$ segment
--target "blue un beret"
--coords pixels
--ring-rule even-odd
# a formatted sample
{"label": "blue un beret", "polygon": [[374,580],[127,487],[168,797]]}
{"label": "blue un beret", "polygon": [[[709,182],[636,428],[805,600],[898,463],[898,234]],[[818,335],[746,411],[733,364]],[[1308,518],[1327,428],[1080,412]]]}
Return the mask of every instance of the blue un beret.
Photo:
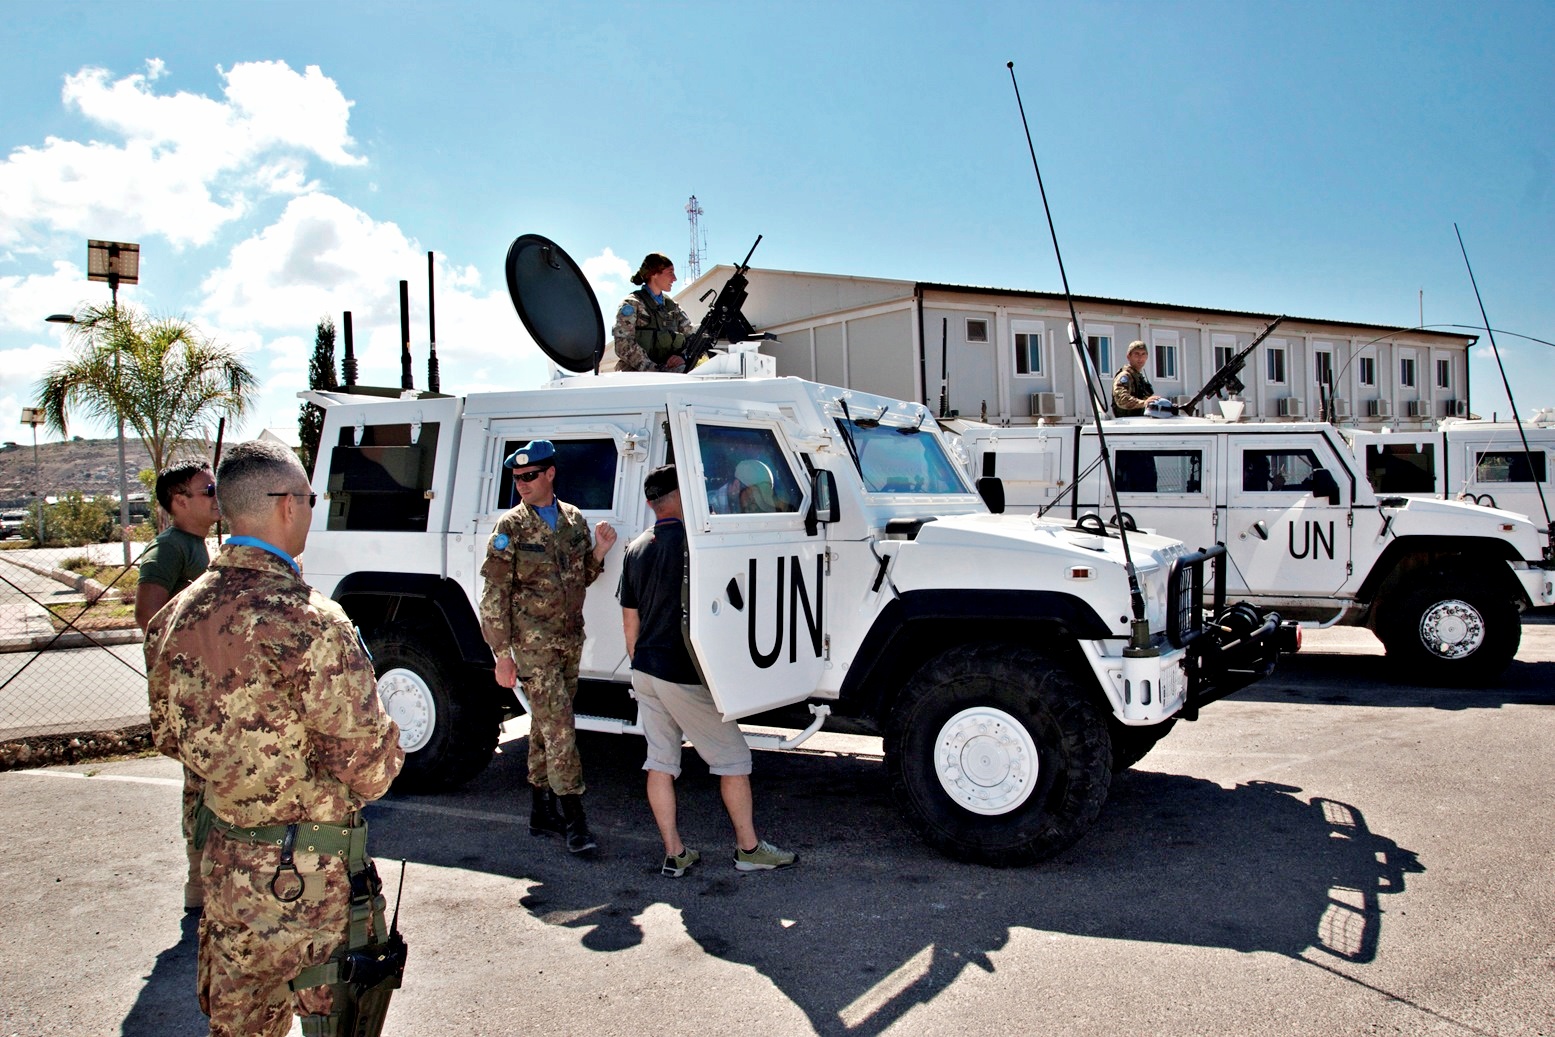
{"label": "blue un beret", "polygon": [[510,469],[539,465],[554,465],[556,453],[553,443],[548,440],[534,440],[519,447],[503,461],[503,467]]}

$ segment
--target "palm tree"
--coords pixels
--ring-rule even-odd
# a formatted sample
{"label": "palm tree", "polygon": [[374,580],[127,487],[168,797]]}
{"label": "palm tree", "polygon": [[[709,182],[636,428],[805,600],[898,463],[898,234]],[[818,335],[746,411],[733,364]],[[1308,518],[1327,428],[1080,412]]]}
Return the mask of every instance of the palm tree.
{"label": "palm tree", "polygon": [[102,423],[115,424],[121,415],[145,443],[155,471],[162,470],[179,443],[197,438],[208,439],[218,419],[239,420],[253,404],[258,382],[237,351],[204,336],[196,326],[180,318],[154,318],[130,307],[85,307],[74,315],[73,345],[76,353],[50,368],[36,389],[48,428],[65,436],[70,411],[80,411]]}

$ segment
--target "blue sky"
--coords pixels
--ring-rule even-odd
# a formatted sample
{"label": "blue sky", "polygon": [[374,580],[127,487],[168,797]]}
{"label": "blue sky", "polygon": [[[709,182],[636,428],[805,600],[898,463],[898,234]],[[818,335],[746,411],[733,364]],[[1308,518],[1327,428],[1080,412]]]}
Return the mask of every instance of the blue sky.
{"label": "blue sky", "polygon": [[[352,310],[365,381],[398,384],[398,279],[410,280],[418,385],[424,384],[426,250],[438,253],[438,341],[445,392],[534,385],[546,370],[507,301],[501,265],[511,239],[528,231],[552,237],[585,266],[608,314],[644,252],[667,251],[685,274],[688,196],[700,198],[709,265],[739,260],[759,233],[758,267],[1057,291],[1059,281],[1005,63],[1014,60],[1073,289],[1086,294],[1397,325],[1430,324],[1480,322],[1452,225],[1459,223],[1494,327],[1555,341],[1555,69],[1555,5],[1544,3],[894,3],[890,4],[78,3],[0,5],[7,60],[0,64],[0,422],[33,402],[33,386],[65,342],[41,317],[108,296],[84,276],[87,237],[140,241],[143,279],[120,299],[187,318],[247,352],[265,391],[243,434],[293,422],[318,317]],[[1498,336],[1521,411],[1555,404],[1552,347]],[[1474,410],[1507,414],[1499,376],[1483,345],[1471,359]]]}

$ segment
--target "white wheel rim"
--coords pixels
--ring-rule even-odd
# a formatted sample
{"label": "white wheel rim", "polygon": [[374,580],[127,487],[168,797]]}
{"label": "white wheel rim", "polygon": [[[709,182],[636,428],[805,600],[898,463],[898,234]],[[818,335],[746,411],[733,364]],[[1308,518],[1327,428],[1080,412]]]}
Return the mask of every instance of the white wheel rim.
{"label": "white wheel rim", "polygon": [[988,705],[966,709],[949,719],[939,733],[935,750],[935,771],[943,789],[958,806],[974,813],[989,815],[1005,814],[1017,808],[1028,798],[1036,784],[1040,766],[1036,743],[1025,726],[1009,713]]}
{"label": "white wheel rim", "polygon": [[1471,655],[1483,645],[1486,637],[1485,622],[1477,609],[1462,600],[1450,599],[1435,604],[1424,613],[1420,625],[1420,636],[1425,647],[1437,657],[1449,660],[1458,660]]}
{"label": "white wheel rim", "polygon": [[422,677],[414,671],[403,668],[394,668],[385,672],[377,681],[377,691],[385,710],[400,728],[399,745],[407,753],[418,751],[428,743],[436,726],[436,705],[431,689]]}

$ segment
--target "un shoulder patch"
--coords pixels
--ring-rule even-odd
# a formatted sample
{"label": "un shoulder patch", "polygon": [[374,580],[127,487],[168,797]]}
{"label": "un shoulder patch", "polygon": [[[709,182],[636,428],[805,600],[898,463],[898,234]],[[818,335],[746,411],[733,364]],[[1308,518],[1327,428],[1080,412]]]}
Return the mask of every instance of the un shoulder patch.
{"label": "un shoulder patch", "polygon": [[500,551],[506,549],[510,542],[510,537],[506,534],[497,534],[491,541],[492,549]]}
{"label": "un shoulder patch", "polygon": [[632,316],[635,312],[633,305],[630,303],[624,303],[620,311],[620,316],[627,317]]}

